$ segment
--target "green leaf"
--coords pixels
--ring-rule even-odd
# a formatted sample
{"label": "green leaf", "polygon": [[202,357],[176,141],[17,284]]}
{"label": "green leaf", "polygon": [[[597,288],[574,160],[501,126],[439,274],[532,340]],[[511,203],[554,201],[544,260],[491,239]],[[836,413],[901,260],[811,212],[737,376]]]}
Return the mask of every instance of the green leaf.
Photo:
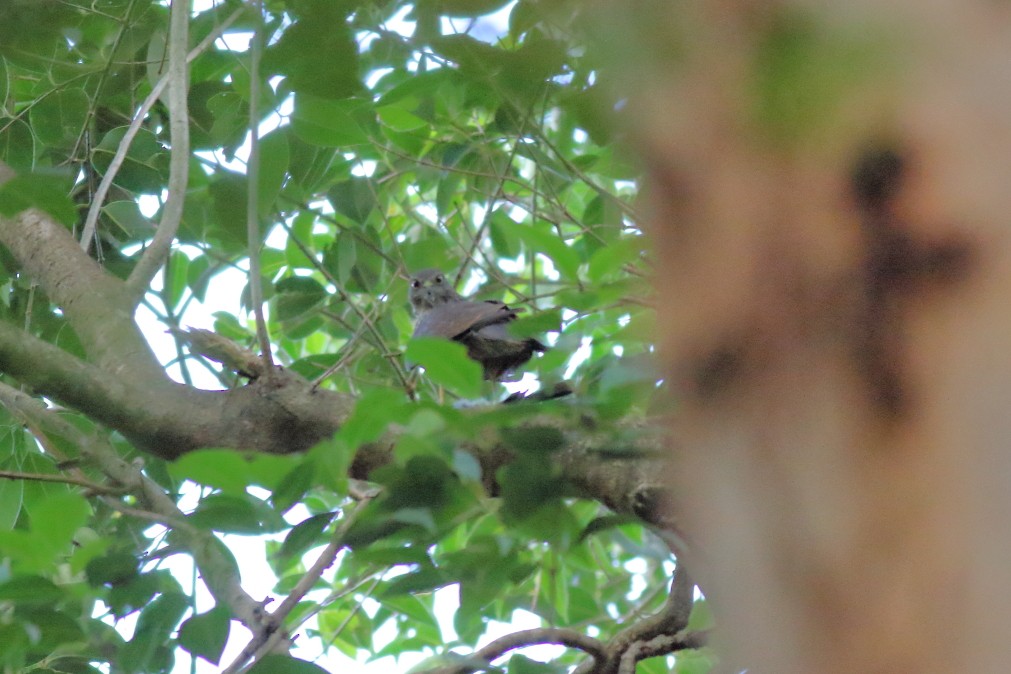
{"label": "green leaf", "polygon": [[578,253],[570,247],[548,226],[540,225],[536,226],[516,224],[515,229],[516,233],[526,246],[530,255],[540,254],[549,258],[560,273],[563,279],[573,281],[577,279],[580,261]]}
{"label": "green leaf", "polygon": [[178,637],[180,645],[191,654],[202,657],[213,664],[218,664],[227,642],[230,630],[230,614],[227,608],[223,606],[217,606],[206,613],[193,616],[183,622],[180,628]]}
{"label": "green leaf", "polygon": [[292,127],[296,135],[306,142],[326,147],[350,147],[366,143],[368,139],[366,128],[362,123],[362,114],[371,111],[369,102],[356,99],[340,100],[331,100],[305,94],[296,94],[292,119]]}
{"label": "green leaf", "polygon": [[504,501],[503,515],[514,521],[528,518],[544,505],[558,502],[564,492],[561,480],[544,469],[543,461],[529,459],[514,461],[499,472],[498,479]]}
{"label": "green leaf", "polygon": [[8,531],[12,529],[22,511],[24,492],[24,483],[20,480],[4,480],[0,482],[0,531]]}
{"label": "green leaf", "polygon": [[260,160],[259,178],[257,188],[257,203],[258,213],[262,216],[270,216],[275,208],[275,202],[285,180],[290,162],[290,155],[287,131],[282,128],[273,131],[259,140]]}
{"label": "green leaf", "polygon": [[171,252],[168,262],[164,269],[163,278],[163,286],[161,294],[166,307],[173,310],[177,308],[184,292],[187,287],[187,272],[189,264],[189,258],[183,252],[176,250]]}
{"label": "green leaf", "polygon": [[245,176],[217,170],[208,187],[213,212],[210,233],[216,238],[225,242],[245,247],[247,242],[247,204],[248,182]]}
{"label": "green leaf", "polygon": [[47,579],[39,576],[18,576],[0,585],[0,601],[10,601],[19,605],[54,604],[65,596],[63,590]]}
{"label": "green leaf", "polygon": [[[348,281],[348,289],[355,292],[371,292],[382,277],[385,266],[385,261],[381,253],[382,249],[382,243],[375,229],[368,227],[354,233],[356,239],[355,258]],[[341,243],[343,243],[343,235],[352,233],[346,231],[342,236]]]}
{"label": "green leaf", "polygon": [[35,540],[40,543],[44,542],[55,551],[64,549],[70,545],[75,532],[84,525],[88,517],[92,512],[90,505],[82,496],[76,493],[67,492],[50,496],[40,503],[34,504],[31,509],[31,528]]}
{"label": "green leaf", "polygon": [[540,454],[556,451],[564,446],[565,440],[563,433],[557,428],[549,426],[518,426],[516,427],[500,429],[500,433],[504,441],[511,447],[522,452]]}
{"label": "green leaf", "polygon": [[78,622],[62,611],[55,610],[50,607],[33,608],[29,610],[22,611],[22,621],[32,635],[32,644],[29,653],[34,657],[45,658],[51,656],[57,649],[65,649],[74,644],[79,644],[85,642],[85,636]]}
{"label": "green leaf", "polygon": [[286,525],[278,513],[266,503],[250,495],[236,496],[221,494],[213,494],[202,499],[196,510],[187,519],[196,526],[226,533],[253,534],[271,533],[285,529]]}
{"label": "green leaf", "polygon": [[641,261],[641,257],[643,253],[644,242],[638,237],[633,238],[625,238],[598,249],[590,258],[587,271],[587,278],[594,283],[600,283],[610,276],[618,274],[626,264],[635,264]]}
{"label": "green leaf", "polygon": [[92,559],[87,565],[85,570],[88,580],[93,586],[106,585],[115,586],[123,584],[137,576],[138,562],[135,555],[124,551],[114,551],[106,555]]}
{"label": "green leaf", "polygon": [[108,203],[103,207],[102,212],[106,219],[117,227],[130,240],[144,239],[154,235],[156,230],[154,226],[141,212],[136,202],[120,200]]}
{"label": "green leaf", "polygon": [[319,666],[309,662],[282,655],[268,655],[257,662],[253,667],[248,670],[248,674],[328,674],[328,672]]}
{"label": "green leaf", "polygon": [[687,628],[690,630],[702,630],[711,629],[715,623],[715,620],[708,602],[703,598],[694,602]]}
{"label": "green leaf", "polygon": [[496,12],[509,4],[513,0],[419,0],[418,5],[423,8],[432,10],[444,15],[460,17],[479,17]]}
{"label": "green leaf", "polygon": [[480,365],[469,358],[465,347],[453,341],[435,337],[411,338],[408,344],[405,355],[407,359],[424,367],[427,375],[436,383],[445,387],[462,396],[469,397],[479,397],[483,389],[483,371]]}
{"label": "green leaf", "polygon": [[291,221],[289,234],[285,247],[284,259],[290,269],[315,269],[316,265],[312,257],[311,246],[313,231],[317,221],[316,214],[311,211],[301,211]]}
{"label": "green leaf", "polygon": [[338,236],[334,242],[328,246],[324,254],[324,264],[326,268],[338,281],[342,285],[346,285],[352,273],[357,257],[357,246],[353,232],[343,231]]}
{"label": "green leaf", "polygon": [[[116,175],[116,184],[130,191],[149,193],[159,193],[167,180],[167,153],[152,132],[142,128],[133,139],[125,158]],[[92,152],[92,161],[96,169],[103,175],[107,172],[114,156],[126,133],[128,127],[122,126],[108,131]]]}
{"label": "green leaf", "polygon": [[410,111],[399,105],[388,105],[376,109],[380,123],[396,131],[405,132],[415,131],[424,128],[428,126],[428,122],[414,114]]}
{"label": "green leaf", "polygon": [[356,403],[351,415],[341,428],[338,435],[349,447],[357,448],[366,443],[378,440],[385,432],[389,424],[395,421],[400,421],[408,410],[403,392],[390,389],[374,389],[364,394]]}
{"label": "green leaf", "polygon": [[[312,448],[308,454],[309,458],[313,463],[317,475],[316,482],[338,493],[345,493],[348,479],[348,468],[351,461],[353,452],[349,444],[340,433],[331,438],[325,439]],[[276,498],[283,504],[283,492],[279,487],[278,491],[281,495]]]}
{"label": "green leaf", "polygon": [[187,99],[191,122],[191,147],[195,150],[211,150],[240,143],[245,135],[248,122],[248,101],[238,94],[231,83],[216,81],[195,82],[191,87]]}
{"label": "green leaf", "polygon": [[170,474],[177,480],[190,480],[196,483],[220,489],[225,493],[237,495],[244,494],[250,482],[250,474],[247,460],[237,451],[225,449],[201,449],[185,454],[168,466]]}
{"label": "green leaf", "polygon": [[78,139],[84,130],[91,102],[84,90],[79,88],[68,88],[55,91],[38,102],[30,110],[29,117],[32,128],[42,144],[49,147],[58,147],[72,144]]}
{"label": "green leaf", "polygon": [[171,666],[173,657],[168,645],[171,633],[189,608],[189,603],[186,597],[174,592],[159,596],[141,611],[133,639],[122,649],[120,664],[127,672],[147,673],[168,670]]}
{"label": "green leaf", "polygon": [[532,337],[541,336],[547,332],[558,332],[561,328],[561,312],[558,308],[526,316],[522,316],[508,325],[509,334],[519,337]]}
{"label": "green leaf", "polygon": [[67,183],[65,177],[57,174],[22,173],[0,186],[0,215],[11,217],[29,208],[37,208],[46,212],[60,222],[69,226],[77,220],[77,209],[67,196]]}
{"label": "green leaf", "polygon": [[403,257],[406,268],[412,270],[418,270],[433,267],[437,267],[446,264],[446,260],[457,261],[454,255],[451,251],[452,245],[449,239],[438,234],[426,231],[416,242],[406,242],[399,247],[400,252]]}
{"label": "green leaf", "polygon": [[[364,224],[377,205],[376,187],[368,178],[353,177],[337,183],[327,192],[327,196],[335,211],[344,215],[355,222]],[[344,232],[343,234],[351,236],[352,232]]]}
{"label": "green leaf", "polygon": [[587,525],[579,536],[580,541],[584,540],[595,534],[628,524],[641,523],[640,519],[632,515],[610,515],[595,518]]}
{"label": "green leaf", "polygon": [[208,257],[204,255],[200,255],[190,260],[187,276],[187,282],[193,295],[198,301],[203,302],[206,300],[206,294],[212,274],[211,269],[211,263]]}
{"label": "green leaf", "polygon": [[[588,133],[593,141],[599,145],[605,145],[611,140],[616,122],[613,111],[616,102],[611,94],[605,91],[604,87],[598,85],[589,87],[583,90],[563,95],[561,102],[563,109],[572,115],[579,126]],[[583,221],[588,225],[593,221]]]}
{"label": "green leaf", "polygon": [[277,311],[277,319],[283,321],[290,321],[304,318],[307,313],[315,310],[328,296],[326,291],[320,283],[311,277],[293,277],[284,278],[276,284],[275,289],[277,293],[273,300]]}
{"label": "green leaf", "polygon": [[[718,658],[707,649],[700,649],[698,650],[686,650],[677,652],[674,674],[707,674],[712,671],[719,661]],[[668,669],[658,670],[665,672]]]}
{"label": "green leaf", "polygon": [[265,70],[273,70],[286,76],[288,86],[292,91],[333,99],[346,98],[361,92],[363,88],[359,79],[359,56],[357,44],[347,22],[346,12],[341,3],[321,2],[308,2],[297,6],[303,16],[285,30],[278,41],[267,49],[262,65]]}
{"label": "green leaf", "polygon": [[291,529],[285,538],[280,549],[277,554],[281,559],[287,559],[304,553],[313,546],[324,543],[322,535],[326,528],[334,517],[334,513],[324,513],[307,518]]}
{"label": "green leaf", "polygon": [[[312,457],[300,462],[283,476],[274,488],[270,498],[278,512],[285,513],[305,496],[306,492],[317,484],[317,467],[316,462]],[[323,441],[329,444],[329,440]]]}
{"label": "green leaf", "polygon": [[386,588],[383,594],[383,598],[399,594],[421,594],[430,592],[447,585],[453,582],[453,578],[435,567],[425,567],[420,570],[400,575],[393,579]]}
{"label": "green leaf", "polygon": [[185,596],[177,592],[167,592],[156,599],[142,611],[137,624],[137,632],[149,632],[167,634],[177,626],[189,607],[189,602]]}
{"label": "green leaf", "polygon": [[521,654],[514,654],[509,661],[509,665],[507,670],[508,674],[561,674],[564,670],[550,664],[538,662],[527,657]]}
{"label": "green leaf", "polygon": [[36,140],[31,128],[24,120],[15,119],[13,120],[5,120],[0,126],[0,158],[13,169],[20,172],[30,172],[35,165],[35,150]]}
{"label": "green leaf", "polygon": [[520,238],[516,229],[517,223],[509,217],[505,210],[500,208],[494,211],[490,219],[489,232],[493,248],[500,257],[515,259],[520,255]]}
{"label": "green leaf", "polygon": [[[412,456],[403,467],[389,467],[388,473],[382,474],[377,471],[376,479],[390,486],[383,502],[384,507],[400,511],[396,521],[407,523],[419,524],[427,528],[432,522],[429,512],[448,503],[453,491],[459,487],[459,482],[453,474],[445,460],[440,457],[428,455]],[[425,514],[418,511],[430,511]]]}

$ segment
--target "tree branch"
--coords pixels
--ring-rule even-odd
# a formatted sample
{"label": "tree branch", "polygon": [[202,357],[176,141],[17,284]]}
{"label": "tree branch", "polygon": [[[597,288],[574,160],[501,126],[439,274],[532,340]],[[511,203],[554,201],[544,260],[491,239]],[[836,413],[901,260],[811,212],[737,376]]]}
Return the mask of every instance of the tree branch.
{"label": "tree branch", "polygon": [[188,74],[187,59],[190,0],[172,0],[170,12],[170,29],[168,41],[168,86],[167,105],[169,114],[171,151],[168,194],[157,230],[151,243],[131,272],[126,283],[128,292],[132,295],[134,306],[138,303],[157,272],[167,259],[182,217],[188,181],[188,173],[190,158],[188,95]]}
{"label": "tree branch", "polygon": [[113,488],[93,482],[87,479],[70,476],[49,474],[32,473],[28,473],[16,471],[0,470],[0,478],[4,479],[17,480],[59,483],[83,487],[87,490],[96,494],[111,494],[122,493],[121,489]]}
{"label": "tree branch", "polygon": [[170,522],[180,541],[191,553],[207,588],[216,601],[230,608],[233,615],[255,634],[264,628],[265,622],[261,604],[248,595],[241,587],[237,571],[229,559],[222,554],[220,548],[212,534],[189,525],[185,515],[159,485],[143,475],[139,467],[122,459],[113,447],[100,438],[85,434],[47,408],[46,404],[0,382],[0,402],[14,414],[40,426],[48,428],[66,438],[75,441],[83,456],[98,467],[107,477],[133,494],[144,507],[163,521]]}
{"label": "tree branch", "polygon": [[693,606],[695,584],[679,559],[672,581],[670,593],[662,609],[655,614],[634,623],[617,633],[605,646],[606,656],[582,663],[576,669],[574,674],[634,674],[635,664],[641,660],[664,655],[687,649],[703,647],[708,641],[708,631],[685,632]]}
{"label": "tree branch", "polygon": [[281,629],[284,620],[312,588],[327,569],[332,566],[338,554],[345,547],[344,536],[355,521],[355,513],[360,512],[357,508],[348,514],[333,533],[327,546],[322,550],[313,564],[302,576],[278,607],[268,615],[267,620],[271,626],[264,638],[252,639],[242,652],[222,674],[232,674],[242,670],[250,659],[254,661],[274,651],[283,639],[287,638],[286,632]]}
{"label": "tree branch", "polygon": [[228,391],[203,391],[171,382],[153,382],[137,378],[131,373],[120,375],[104,372],[0,320],[0,370],[31,386],[34,390],[121,432],[139,448],[162,458],[171,459],[200,447],[227,447],[272,453],[288,453],[304,450],[333,434],[349,414],[354,402],[350,396],[326,390],[313,390],[310,383],[290,371],[278,371],[269,383],[262,380]]}
{"label": "tree branch", "polygon": [[164,372],[133,322],[133,308],[123,283],[106,273],[97,263],[81,250],[67,229],[39,210],[30,209],[13,218],[0,218],[0,240],[12,253],[28,276],[42,287],[50,299],[60,307],[79,338],[88,356],[99,366],[107,371],[121,372],[128,368],[138,376],[154,381],[167,380]]}
{"label": "tree branch", "polygon": [[255,318],[256,332],[265,371],[268,377],[274,368],[271,345],[263,310],[262,280],[259,257],[261,241],[258,189],[260,171],[259,116],[260,78],[259,69],[262,52],[263,30],[263,9],[261,0],[254,0],[253,4],[256,14],[255,26],[250,45],[250,103],[249,118],[250,152],[247,168],[248,189],[247,194],[247,242],[249,265],[249,277],[250,299]]}
{"label": "tree branch", "polygon": [[[140,129],[147,115],[169,83],[170,73],[165,73],[152,88],[152,90],[140,105],[118,146],[116,151],[95,193],[86,218],[80,243],[83,250],[87,252],[94,237],[102,207],[115,178],[127,155],[129,148]],[[235,22],[245,9],[241,7],[233,12],[202,40],[186,57],[187,65],[202,53]]]}
{"label": "tree branch", "polygon": [[426,671],[424,674],[467,674],[489,668],[492,662],[512,650],[536,645],[557,644],[584,651],[596,661],[603,661],[607,655],[604,644],[598,640],[571,629],[561,628],[536,628],[519,631],[499,638],[479,650],[463,662]]}
{"label": "tree branch", "polygon": [[[317,388],[289,370],[277,369],[274,375],[228,391],[203,391],[171,382],[149,382],[129,374],[120,375],[104,372],[6,323],[0,322],[0,370],[31,386],[35,390],[124,434],[137,448],[168,460],[199,448],[216,447],[280,454],[302,451],[331,436],[349,416],[356,400],[349,395]],[[598,500],[617,512],[640,515],[635,495],[645,489],[656,489],[664,461],[662,436],[642,429],[634,450],[619,454],[614,449],[615,440],[582,430],[565,430],[566,447],[553,455],[562,476],[584,496]],[[397,432],[389,432],[379,441],[358,446],[349,473],[354,479],[367,479],[373,470],[392,461]],[[498,440],[484,445],[473,444],[462,447],[478,459],[490,491],[495,492],[495,472],[514,458],[512,452]]]}

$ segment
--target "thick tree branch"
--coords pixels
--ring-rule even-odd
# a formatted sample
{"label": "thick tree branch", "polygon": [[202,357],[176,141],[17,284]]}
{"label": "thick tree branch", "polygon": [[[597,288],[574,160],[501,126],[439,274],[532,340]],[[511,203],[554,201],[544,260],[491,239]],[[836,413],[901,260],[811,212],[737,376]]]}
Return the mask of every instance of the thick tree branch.
{"label": "thick tree branch", "polygon": [[332,435],[350,412],[353,402],[349,396],[324,390],[313,390],[307,381],[288,371],[280,371],[268,382],[261,380],[231,391],[203,391],[170,382],[152,382],[127,374],[120,376],[102,371],[8,324],[0,322],[0,370],[31,386],[34,390],[121,432],[139,448],[168,460],[202,447],[227,447],[272,453],[287,453],[303,450]]}
{"label": "thick tree branch", "polygon": [[137,376],[155,381],[168,379],[133,322],[131,301],[122,282],[109,275],[81,250],[67,229],[41,211],[30,209],[13,218],[0,218],[0,243],[6,246],[22,266],[24,272],[42,287],[51,300],[58,305],[77,334],[89,358],[100,367],[114,373],[129,369]]}

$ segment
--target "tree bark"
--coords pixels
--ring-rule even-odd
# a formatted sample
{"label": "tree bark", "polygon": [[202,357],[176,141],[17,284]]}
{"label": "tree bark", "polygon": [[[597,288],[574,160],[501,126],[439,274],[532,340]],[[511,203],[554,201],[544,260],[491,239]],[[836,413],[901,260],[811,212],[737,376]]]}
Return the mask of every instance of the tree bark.
{"label": "tree bark", "polygon": [[[679,386],[682,400],[672,426],[681,442],[670,471],[687,535],[696,543],[691,567],[715,604],[719,624],[732,648],[731,668],[768,672],[1007,672],[1011,585],[1011,454],[1006,446],[1011,435],[1011,343],[1009,214],[1011,210],[1011,44],[1008,6],[988,2],[895,3],[731,2],[603,8],[613,42],[641,47],[614,55],[624,94],[632,96],[630,129],[651,178],[647,199],[663,297],[659,323],[667,377]],[[876,42],[875,61],[855,67],[846,40]]]}

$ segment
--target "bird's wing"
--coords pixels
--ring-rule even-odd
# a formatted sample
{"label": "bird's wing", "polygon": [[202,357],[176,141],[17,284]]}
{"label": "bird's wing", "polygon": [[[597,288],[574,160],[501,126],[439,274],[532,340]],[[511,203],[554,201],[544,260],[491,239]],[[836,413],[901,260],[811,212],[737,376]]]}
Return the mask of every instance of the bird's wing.
{"label": "bird's wing", "polygon": [[414,331],[414,336],[436,336],[451,339],[457,339],[469,332],[479,330],[484,327],[510,321],[516,318],[516,311],[499,302],[485,302],[461,301],[440,305],[426,312],[419,318]]}

